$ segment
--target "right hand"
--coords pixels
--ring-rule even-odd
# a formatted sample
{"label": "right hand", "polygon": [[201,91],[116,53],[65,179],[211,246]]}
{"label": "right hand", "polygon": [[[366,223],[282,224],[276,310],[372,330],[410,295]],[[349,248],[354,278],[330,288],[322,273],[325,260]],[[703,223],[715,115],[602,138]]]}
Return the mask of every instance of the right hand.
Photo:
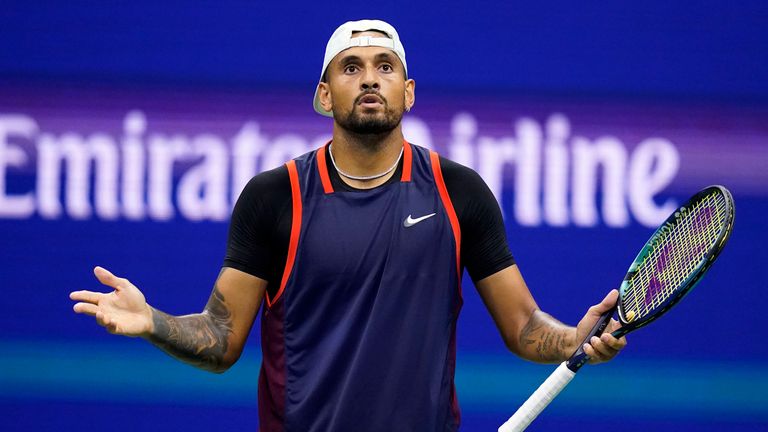
{"label": "right hand", "polygon": [[97,266],[94,270],[94,274],[101,283],[113,288],[113,292],[105,293],[86,291],[77,291],[70,293],[70,299],[78,302],[73,306],[73,310],[78,313],[94,316],[98,324],[104,327],[111,333],[134,337],[139,336],[148,336],[153,331],[152,310],[141,291],[126,279],[117,277],[107,270]]}
{"label": "right hand", "polygon": [[[599,336],[592,336],[590,341],[586,342],[582,347],[584,351],[590,358],[589,363],[594,364],[605,362],[610,360],[618,354],[627,344],[626,337],[616,338],[611,335],[613,331],[618,330],[622,325],[612,317],[602,334]],[[614,308],[618,300],[618,290],[612,289],[600,303],[589,308],[586,314],[578,324],[576,334],[576,344],[584,340],[602,315]]]}

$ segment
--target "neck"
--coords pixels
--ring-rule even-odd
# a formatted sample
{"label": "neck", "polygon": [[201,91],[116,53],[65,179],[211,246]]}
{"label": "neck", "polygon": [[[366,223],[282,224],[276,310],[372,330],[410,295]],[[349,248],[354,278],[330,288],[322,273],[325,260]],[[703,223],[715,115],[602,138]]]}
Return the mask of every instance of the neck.
{"label": "neck", "polygon": [[[397,160],[402,148],[404,140],[400,126],[387,133],[374,135],[361,135],[335,127],[332,142],[332,151],[334,160],[339,169],[344,172],[357,177],[375,176],[389,169]],[[356,180],[348,178],[341,174],[339,175],[345,183],[357,188],[372,188],[384,183],[390,178],[396,170],[391,172],[384,176],[369,180]]]}

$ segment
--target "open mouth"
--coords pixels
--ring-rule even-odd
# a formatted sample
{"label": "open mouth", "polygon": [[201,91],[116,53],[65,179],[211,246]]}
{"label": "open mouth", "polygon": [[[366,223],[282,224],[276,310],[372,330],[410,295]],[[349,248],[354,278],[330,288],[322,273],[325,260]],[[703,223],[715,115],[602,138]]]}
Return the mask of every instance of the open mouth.
{"label": "open mouth", "polygon": [[367,94],[369,95],[362,96],[359,100],[358,104],[365,106],[371,106],[376,105],[383,104],[383,100],[378,96],[374,94]]}

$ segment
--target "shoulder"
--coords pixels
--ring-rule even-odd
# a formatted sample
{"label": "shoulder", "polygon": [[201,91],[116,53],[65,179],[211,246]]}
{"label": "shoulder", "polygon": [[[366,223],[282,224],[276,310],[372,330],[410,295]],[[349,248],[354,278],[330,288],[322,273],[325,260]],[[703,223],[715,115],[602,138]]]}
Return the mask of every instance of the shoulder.
{"label": "shoulder", "polygon": [[488,226],[503,220],[497,200],[493,193],[479,174],[470,168],[440,156],[440,163],[443,180],[460,222],[462,229],[474,228],[478,226]]}
{"label": "shoulder", "polygon": [[259,173],[250,179],[241,192],[236,205],[235,209],[256,208],[268,208],[284,201],[290,200],[291,192],[290,180],[288,170],[284,164],[279,167]]}
{"label": "shoulder", "polygon": [[459,179],[465,181],[485,183],[484,182],[480,175],[472,169],[449,159],[443,156],[439,156],[440,165],[443,176],[446,181]]}
{"label": "shoulder", "polygon": [[506,240],[506,231],[501,210],[495,196],[480,175],[470,168],[445,158],[440,157],[441,169],[447,190],[456,211],[461,231],[461,259],[475,282],[495,273],[515,263]]}
{"label": "shoulder", "polygon": [[[287,187],[290,191],[290,178],[287,163],[260,173],[251,178],[244,190],[251,192],[269,192],[276,188],[281,192]],[[309,162],[316,157],[317,149],[298,156],[291,160],[299,164],[304,164]]]}
{"label": "shoulder", "polygon": [[[463,182],[469,182],[476,187],[485,186],[485,182],[479,174],[472,169],[468,167],[453,161],[439,154],[438,155],[440,170],[450,193],[450,188],[449,183],[457,185]],[[431,160],[430,154],[434,151],[417,145],[411,144],[412,148],[416,151],[422,153],[427,160]]]}
{"label": "shoulder", "polygon": [[[439,158],[442,175],[448,191],[453,199],[458,198],[464,200],[492,198],[492,193],[480,175],[472,169],[442,156]],[[496,199],[493,199],[494,204]]]}
{"label": "shoulder", "polygon": [[285,164],[278,167],[267,171],[265,171],[260,173],[251,178],[244,188],[243,193],[254,193],[258,194],[267,193],[276,188],[280,189],[286,186],[290,187],[290,182],[288,170]]}

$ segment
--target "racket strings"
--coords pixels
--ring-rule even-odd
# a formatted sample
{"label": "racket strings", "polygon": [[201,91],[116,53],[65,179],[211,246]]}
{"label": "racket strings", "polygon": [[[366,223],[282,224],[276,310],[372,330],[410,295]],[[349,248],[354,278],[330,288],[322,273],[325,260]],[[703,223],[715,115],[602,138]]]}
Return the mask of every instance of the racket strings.
{"label": "racket strings", "polygon": [[628,287],[622,299],[624,311],[634,311],[635,319],[647,316],[662,304],[677,291],[702,263],[710,249],[715,245],[725,221],[727,204],[724,196],[719,193],[708,195],[683,212],[674,225],[661,230],[651,246],[650,250],[639,264],[637,272],[628,282]]}

